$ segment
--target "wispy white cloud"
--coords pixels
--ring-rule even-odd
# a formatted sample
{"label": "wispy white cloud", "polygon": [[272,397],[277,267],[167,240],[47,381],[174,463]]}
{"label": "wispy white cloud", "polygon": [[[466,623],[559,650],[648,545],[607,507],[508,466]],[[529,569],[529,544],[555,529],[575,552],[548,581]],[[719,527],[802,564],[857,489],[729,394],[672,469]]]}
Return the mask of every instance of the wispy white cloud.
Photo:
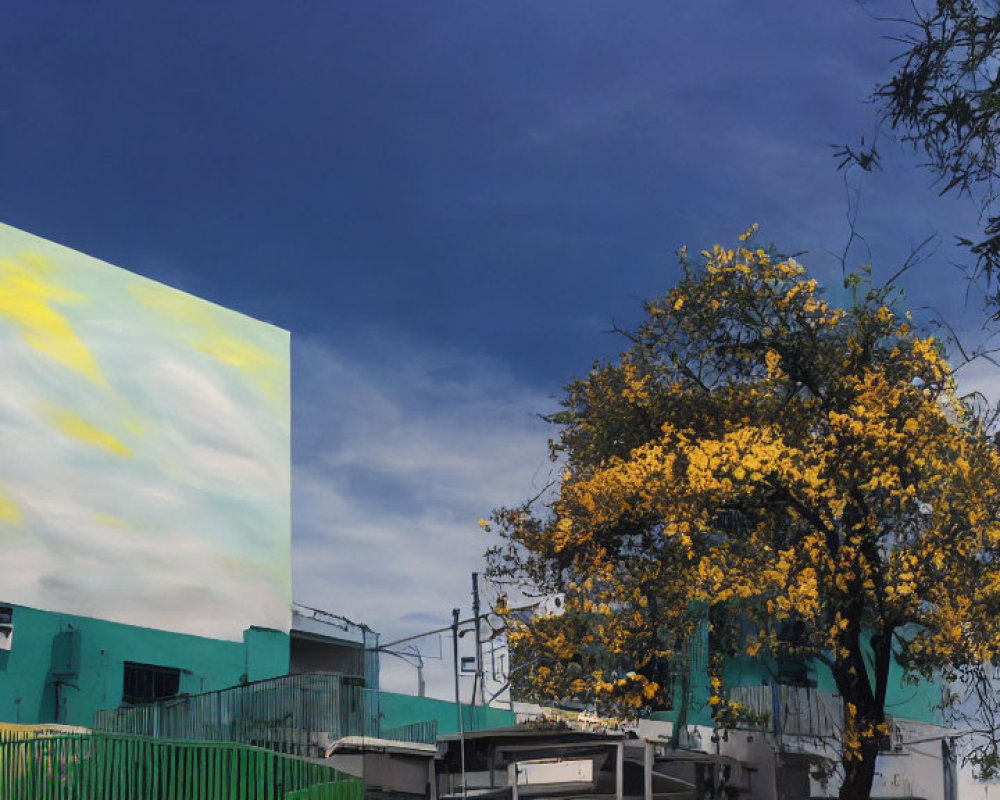
{"label": "wispy white cloud", "polygon": [[978,358],[959,368],[956,375],[960,392],[964,394],[978,393],[989,404],[996,404],[1000,399],[1000,367],[984,358]]}
{"label": "wispy white cloud", "polygon": [[[483,570],[483,553],[489,542],[476,523],[494,507],[523,501],[547,482],[551,472],[545,441],[553,432],[536,414],[553,409],[556,401],[537,390],[518,383],[500,363],[461,354],[419,351],[406,344],[385,341],[368,348],[364,360],[316,341],[298,339],[293,346],[294,425],[293,528],[293,582],[296,600],[362,621],[379,631],[385,641],[449,624],[454,606],[470,616],[470,573]],[[414,670],[396,659],[384,658],[383,683],[388,688],[414,691]],[[452,690],[450,662],[428,661],[428,690],[444,697]],[[436,640],[424,642],[427,655],[439,649]]]}

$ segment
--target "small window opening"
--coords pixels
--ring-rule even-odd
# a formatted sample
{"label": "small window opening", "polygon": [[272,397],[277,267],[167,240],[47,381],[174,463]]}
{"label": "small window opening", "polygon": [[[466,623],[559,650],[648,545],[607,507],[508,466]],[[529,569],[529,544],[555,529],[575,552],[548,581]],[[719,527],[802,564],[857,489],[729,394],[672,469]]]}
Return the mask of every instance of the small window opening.
{"label": "small window opening", "polygon": [[11,650],[13,631],[13,608],[9,606],[0,606],[0,650]]}
{"label": "small window opening", "polygon": [[178,696],[180,685],[180,669],[125,661],[124,666],[123,703],[146,703]]}

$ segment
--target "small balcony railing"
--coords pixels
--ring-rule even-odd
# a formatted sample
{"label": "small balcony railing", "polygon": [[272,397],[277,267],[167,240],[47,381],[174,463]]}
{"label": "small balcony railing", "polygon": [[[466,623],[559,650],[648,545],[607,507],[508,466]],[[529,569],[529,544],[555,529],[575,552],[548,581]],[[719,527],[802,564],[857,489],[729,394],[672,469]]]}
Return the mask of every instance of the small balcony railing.
{"label": "small balcony railing", "polygon": [[779,684],[732,687],[729,691],[729,700],[742,704],[756,722],[747,723],[745,727],[765,730],[782,736],[829,738],[839,737],[843,729],[843,710],[840,698],[831,693],[818,691],[814,688]]}

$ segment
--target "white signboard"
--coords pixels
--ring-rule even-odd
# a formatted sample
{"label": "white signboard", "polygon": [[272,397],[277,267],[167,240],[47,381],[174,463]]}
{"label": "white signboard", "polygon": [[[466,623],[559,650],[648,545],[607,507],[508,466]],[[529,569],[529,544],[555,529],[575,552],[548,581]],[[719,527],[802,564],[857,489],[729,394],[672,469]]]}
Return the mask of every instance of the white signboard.
{"label": "white signboard", "polygon": [[543,760],[523,761],[510,764],[508,777],[510,785],[525,787],[554,784],[566,784],[589,783],[593,781],[593,761],[589,759],[562,760],[558,759],[547,759]]}

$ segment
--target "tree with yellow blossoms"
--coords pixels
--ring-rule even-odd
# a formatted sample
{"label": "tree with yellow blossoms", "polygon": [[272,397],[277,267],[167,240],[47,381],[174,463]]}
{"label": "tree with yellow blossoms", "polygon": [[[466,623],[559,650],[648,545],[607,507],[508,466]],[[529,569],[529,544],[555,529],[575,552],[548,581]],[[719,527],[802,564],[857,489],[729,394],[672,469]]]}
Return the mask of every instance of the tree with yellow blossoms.
{"label": "tree with yellow blossoms", "polygon": [[[561,428],[552,448],[564,470],[555,495],[541,510],[535,504],[495,511],[487,527],[500,537],[490,554],[493,575],[539,592],[564,591],[566,614],[525,623],[510,619],[509,639],[527,659],[523,673],[537,697],[583,697],[620,712],[667,702],[671,662],[682,656],[686,642],[707,616],[720,636],[750,656],[796,653],[827,663],[844,704],[842,799],[869,797],[880,740],[889,732],[884,713],[890,665],[894,659],[913,675],[931,676],[997,660],[1000,646],[1000,454],[981,420],[958,398],[941,342],[916,331],[894,290],[849,278],[854,297],[848,308],[833,307],[798,262],[752,246],[751,230],[736,249],[716,247],[696,266],[682,252],[683,278],[666,296],[646,303],[646,320],[628,336],[628,350],[567,387],[563,411],[549,418]],[[712,694],[717,720],[724,722],[733,710],[720,691]],[[797,630],[792,642],[780,633],[791,625]]]}

